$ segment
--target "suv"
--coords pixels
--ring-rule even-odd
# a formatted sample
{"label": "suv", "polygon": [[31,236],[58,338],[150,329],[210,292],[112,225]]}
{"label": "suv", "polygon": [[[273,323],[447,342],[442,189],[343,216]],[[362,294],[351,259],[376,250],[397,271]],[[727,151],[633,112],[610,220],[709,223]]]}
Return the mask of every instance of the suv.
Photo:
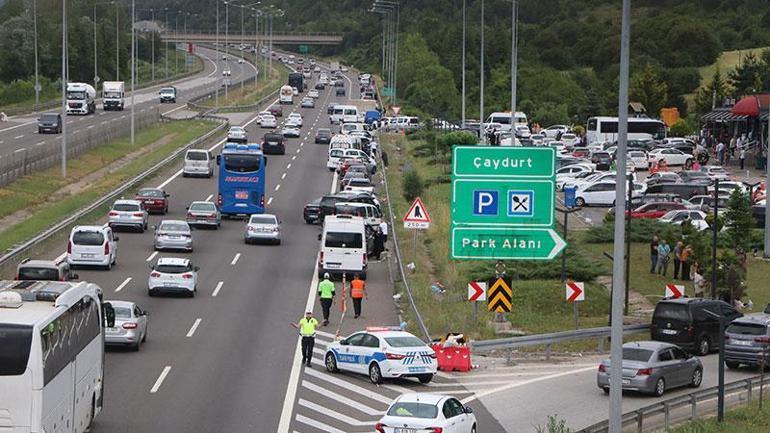
{"label": "suv", "polygon": [[675,344],[689,351],[701,356],[707,355],[714,347],[718,346],[719,332],[719,320],[707,312],[722,315],[726,326],[743,315],[724,301],[695,298],[679,298],[675,299],[664,299],[657,304],[653,314],[651,326],[651,339]]}
{"label": "suv", "polygon": [[60,261],[46,260],[31,260],[27,257],[18,265],[15,280],[24,280],[65,281],[79,279],[78,275],[71,272],[69,264],[64,260]]}
{"label": "suv", "polygon": [[726,367],[733,369],[737,368],[742,364],[747,364],[753,366],[757,366],[761,365],[763,355],[766,366],[770,360],[767,350],[770,345],[770,315],[763,313],[758,313],[742,317],[733,321],[725,332],[725,353],[724,355]]}
{"label": "suv", "polygon": [[271,133],[273,132],[264,134],[261,145],[263,153],[266,155],[269,154],[277,154],[284,155],[286,152],[285,144],[283,135],[279,133]]}
{"label": "suv", "polygon": [[51,133],[58,134],[62,132],[62,121],[60,113],[43,113],[38,120],[38,134]]}
{"label": "suv", "polygon": [[170,102],[171,103],[176,103],[177,92],[175,87],[165,87],[160,89],[159,93],[160,97],[160,103]]}

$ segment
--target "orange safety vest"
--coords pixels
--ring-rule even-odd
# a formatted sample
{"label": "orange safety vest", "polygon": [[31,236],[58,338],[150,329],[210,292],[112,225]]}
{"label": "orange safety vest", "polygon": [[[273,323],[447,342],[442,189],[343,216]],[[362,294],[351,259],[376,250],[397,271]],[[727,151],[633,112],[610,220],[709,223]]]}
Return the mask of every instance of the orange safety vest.
{"label": "orange safety vest", "polygon": [[364,297],[364,290],[365,284],[363,280],[359,279],[355,279],[351,281],[351,297],[354,298],[359,298],[359,299]]}

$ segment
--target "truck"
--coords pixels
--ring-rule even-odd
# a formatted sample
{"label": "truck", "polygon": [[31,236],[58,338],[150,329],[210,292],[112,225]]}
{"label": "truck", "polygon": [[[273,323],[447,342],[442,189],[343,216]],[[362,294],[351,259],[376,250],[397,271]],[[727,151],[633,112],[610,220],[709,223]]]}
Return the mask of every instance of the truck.
{"label": "truck", "polygon": [[340,63],[337,61],[331,61],[330,64],[330,72],[332,73],[340,71]]}
{"label": "truck", "polygon": [[300,72],[293,72],[288,74],[288,86],[296,88],[300,92],[304,91],[305,87],[304,86],[304,75]]}
{"label": "truck", "polygon": [[285,85],[281,87],[279,95],[279,104],[293,104],[293,95],[294,97],[293,87],[290,85]]}
{"label": "truck", "polygon": [[177,92],[175,87],[171,86],[169,87],[165,87],[160,89],[159,93],[160,99],[160,103],[166,103],[164,102],[174,103],[176,102]]}
{"label": "truck", "polygon": [[124,108],[124,104],[125,86],[123,81],[104,81],[102,90],[103,104],[104,111],[113,110],[118,110],[122,111]]}
{"label": "truck", "polygon": [[67,101],[66,112],[68,114],[78,114],[87,115],[96,112],[96,104],[95,100],[96,96],[96,90],[91,85],[84,83],[70,82],[72,83],[67,83],[66,94]]}

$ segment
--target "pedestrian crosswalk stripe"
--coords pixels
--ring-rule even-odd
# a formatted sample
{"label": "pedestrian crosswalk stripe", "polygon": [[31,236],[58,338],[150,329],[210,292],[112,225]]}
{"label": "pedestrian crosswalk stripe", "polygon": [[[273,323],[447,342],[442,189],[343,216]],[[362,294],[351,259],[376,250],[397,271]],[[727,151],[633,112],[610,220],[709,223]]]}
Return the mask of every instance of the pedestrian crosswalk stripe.
{"label": "pedestrian crosswalk stripe", "polygon": [[328,416],[352,426],[358,426],[356,427],[374,425],[376,421],[360,421],[330,409],[300,398],[298,402],[299,405],[322,414]]}
{"label": "pedestrian crosswalk stripe", "polygon": [[322,431],[329,433],[348,433],[324,423],[306,417],[302,415],[297,414],[295,419],[299,422],[316,428]]}
{"label": "pedestrian crosswalk stripe", "polygon": [[388,405],[391,403],[392,399],[345,381],[340,379],[338,379],[327,373],[320,372],[312,369],[305,369],[304,371],[305,375],[314,377],[348,390],[352,391],[372,400],[380,402]]}
{"label": "pedestrian crosswalk stripe", "polygon": [[302,380],[302,386],[321,395],[332,399],[336,402],[344,404],[359,411],[371,416],[380,416],[384,414],[384,410],[380,411],[366,405],[358,401],[346,397],[342,395],[329,390],[315,384],[306,380]]}

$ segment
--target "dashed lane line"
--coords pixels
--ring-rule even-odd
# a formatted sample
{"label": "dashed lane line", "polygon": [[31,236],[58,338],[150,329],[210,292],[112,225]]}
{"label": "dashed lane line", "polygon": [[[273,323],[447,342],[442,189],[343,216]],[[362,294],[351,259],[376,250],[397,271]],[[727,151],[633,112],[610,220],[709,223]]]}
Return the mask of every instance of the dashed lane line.
{"label": "dashed lane line", "polygon": [[282,180],[286,178],[287,174],[287,173],[284,172],[282,175],[281,180],[282,178]]}
{"label": "dashed lane line", "polygon": [[150,262],[151,261],[157,256],[158,252],[159,251],[154,251],[146,260],[146,262]]}
{"label": "dashed lane line", "polygon": [[129,284],[132,279],[132,277],[127,277],[115,290],[115,292],[119,292],[123,289]]}
{"label": "dashed lane line", "polygon": [[209,201],[213,198],[213,194],[210,194],[204,201],[208,202]]}
{"label": "dashed lane line", "polygon": [[216,286],[212,293],[212,297],[216,297],[219,293],[223,285],[223,281],[219,281]]}
{"label": "dashed lane line", "polygon": [[192,337],[200,324],[202,320],[201,318],[196,318],[196,319],[190,329],[186,335],[187,339],[188,338]]}
{"label": "dashed lane line", "polygon": [[20,135],[13,138],[15,139],[20,139],[24,137],[23,133],[22,135]]}
{"label": "dashed lane line", "polygon": [[279,190],[281,185],[279,184],[277,184],[275,188],[275,191],[278,191]]}
{"label": "dashed lane line", "polygon": [[241,253],[236,253],[236,254],[231,262],[231,265],[236,265],[236,264],[241,256]]}
{"label": "dashed lane line", "polygon": [[267,200],[267,205],[270,205],[272,203],[273,199],[273,197],[269,197],[268,202]]}
{"label": "dashed lane line", "polygon": [[164,367],[164,368],[155,382],[150,391],[150,393],[156,393],[169,373],[172,367],[168,365]]}

